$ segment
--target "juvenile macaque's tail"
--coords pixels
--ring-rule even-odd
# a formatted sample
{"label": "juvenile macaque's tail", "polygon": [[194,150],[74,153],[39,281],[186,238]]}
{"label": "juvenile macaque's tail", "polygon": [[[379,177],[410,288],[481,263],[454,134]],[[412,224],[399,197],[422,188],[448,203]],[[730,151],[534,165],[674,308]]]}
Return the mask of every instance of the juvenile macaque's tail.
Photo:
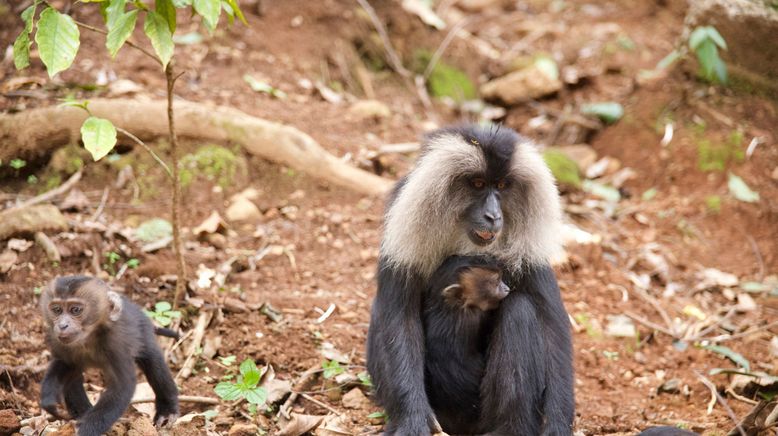
{"label": "juvenile macaque's tail", "polygon": [[154,327],[154,333],[157,335],[173,338],[177,340],[181,337],[180,336],[179,333],[171,329],[164,328],[160,327]]}

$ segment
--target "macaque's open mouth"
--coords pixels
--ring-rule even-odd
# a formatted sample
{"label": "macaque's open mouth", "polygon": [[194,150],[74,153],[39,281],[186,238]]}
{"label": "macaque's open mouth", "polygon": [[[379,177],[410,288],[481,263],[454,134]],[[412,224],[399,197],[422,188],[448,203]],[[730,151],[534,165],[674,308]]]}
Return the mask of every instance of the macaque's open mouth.
{"label": "macaque's open mouth", "polygon": [[482,240],[484,242],[492,242],[496,237],[497,233],[491,231],[485,230],[475,230],[474,232],[476,236]]}

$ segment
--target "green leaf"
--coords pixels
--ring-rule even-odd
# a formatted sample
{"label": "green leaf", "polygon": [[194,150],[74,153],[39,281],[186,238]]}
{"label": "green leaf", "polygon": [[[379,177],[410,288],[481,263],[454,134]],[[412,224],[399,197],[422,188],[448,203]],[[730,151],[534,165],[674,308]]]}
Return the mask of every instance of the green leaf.
{"label": "green leaf", "polygon": [[18,36],[13,45],[13,54],[14,64],[17,70],[21,70],[28,67],[30,64],[30,41],[28,31],[23,30],[19,36]]}
{"label": "green leaf", "polygon": [[613,203],[617,202],[621,199],[621,195],[617,189],[610,186],[606,185],[590,180],[585,180],[582,185],[583,190],[592,194],[605,200]]}
{"label": "green leaf", "polygon": [[248,25],[244,15],[241,10],[237,1],[238,0],[224,0],[231,8],[234,14],[244,25]]}
{"label": "green leaf", "polygon": [[243,382],[246,387],[250,389],[255,387],[259,383],[260,375],[259,371],[249,371],[243,375]]}
{"label": "green leaf", "polygon": [[732,173],[729,173],[728,184],[729,192],[737,199],[744,202],[758,202],[760,198],[758,193],[750,189],[748,185],[739,177]]}
{"label": "green leaf", "polygon": [[656,68],[659,69],[665,69],[671,66],[681,58],[681,53],[677,50],[673,50],[666,56],[658,62]]}
{"label": "green leaf", "polygon": [[329,362],[326,361],[322,363],[322,368],[324,369],[323,374],[324,378],[328,379],[345,372],[345,368],[342,367],[339,362],[334,360],[330,360]]}
{"label": "green leaf", "polygon": [[740,354],[727,347],[718,345],[708,345],[701,347],[705,349],[721,355],[727,358],[747,371],[750,371],[750,364],[748,360]]}
{"label": "green leaf", "polygon": [[203,35],[197,32],[191,32],[181,35],[173,35],[173,39],[174,43],[178,44],[187,45],[192,45],[201,43],[204,40]]}
{"label": "green leaf", "polygon": [[711,26],[707,26],[707,34],[710,39],[720,48],[724,50],[728,50],[727,45],[724,39],[721,35],[717,30],[717,29]]}
{"label": "green leaf", "polygon": [[27,8],[21,13],[21,17],[25,24],[25,30],[28,34],[32,32],[34,23],[34,16],[37,6],[38,2],[36,1],[35,3]]}
{"label": "green leaf", "polygon": [[172,320],[172,319],[164,315],[156,314],[156,316],[154,316],[155,320],[162,326],[165,327],[171,324]]}
{"label": "green leaf", "polygon": [[230,366],[236,361],[236,356],[234,355],[223,357],[219,357],[220,361],[223,365]]}
{"label": "green leaf", "polygon": [[214,389],[214,391],[218,396],[224,400],[229,401],[237,400],[241,396],[242,392],[239,386],[233,383],[227,382],[219,382]]}
{"label": "green leaf", "polygon": [[111,27],[106,38],[106,46],[112,58],[114,58],[126,41],[132,34],[135,28],[138,12],[138,10],[134,10],[122,15],[116,20],[112,28]]}
{"label": "green leaf", "polygon": [[172,0],[173,5],[177,8],[184,8],[188,6],[192,6],[192,0]]}
{"label": "green leaf", "polygon": [[169,302],[165,301],[160,301],[156,303],[154,307],[156,312],[161,313],[168,311],[172,309],[172,305]]}
{"label": "green leaf", "polygon": [[241,374],[245,376],[247,374],[253,372],[259,373],[259,371],[255,363],[252,359],[245,359],[240,365],[239,370]]}
{"label": "green leaf", "polygon": [[113,28],[117,20],[122,17],[125,13],[126,5],[126,0],[110,0],[110,5],[106,9],[106,25],[109,31]]}
{"label": "green leaf", "polygon": [[367,416],[368,419],[380,419],[385,420],[387,416],[385,412],[381,411],[377,412],[374,412],[368,415]]}
{"label": "green leaf", "polygon": [[728,74],[726,65],[722,59],[718,58],[715,63],[714,68],[715,72],[718,82],[722,84],[726,84],[728,80]]}
{"label": "green leaf", "polygon": [[47,68],[50,78],[71,66],[80,46],[79,31],[73,19],[66,15],[61,14],[49,6],[41,13],[35,38],[41,59]]}
{"label": "green leaf", "polygon": [[146,221],[141,224],[135,229],[134,236],[138,239],[144,242],[153,242],[168,237],[172,237],[172,226],[170,222],[164,219],[159,218],[155,218]]}
{"label": "green leaf", "polygon": [[176,27],[176,10],[174,5],[171,0],[155,0],[155,12],[161,16],[167,21],[171,34],[175,33]]}
{"label": "green leaf", "polygon": [[182,315],[183,314],[179,311],[174,311],[170,310],[165,312],[165,315],[171,318],[180,318]]}
{"label": "green leaf", "polygon": [[617,121],[623,117],[624,111],[621,104],[614,102],[603,102],[599,103],[593,103],[582,105],[581,112],[588,115],[594,115],[598,117],[609,124]]}
{"label": "green leaf", "polygon": [[115,128],[112,123],[108,120],[91,116],[84,121],[81,130],[81,136],[85,147],[90,153],[95,161],[97,161],[108,154],[114,147],[117,141],[117,133]]}
{"label": "green leaf", "polygon": [[193,6],[195,11],[203,17],[204,23],[208,29],[212,32],[214,31],[218,23],[219,17],[221,10],[221,0],[193,0]]}
{"label": "green leaf", "polygon": [[715,44],[709,40],[705,40],[700,44],[698,49],[695,52],[699,61],[703,78],[709,81],[713,81],[714,66],[718,58],[718,53]]}
{"label": "green leaf", "polygon": [[243,396],[250,404],[261,405],[265,403],[267,399],[267,394],[266,390],[262,387],[259,387],[243,392]]}
{"label": "green leaf", "polygon": [[649,201],[655,197],[657,195],[658,191],[657,189],[653,187],[643,192],[641,199],[644,201]]}
{"label": "green leaf", "polygon": [[155,51],[163,65],[165,69],[174,51],[174,45],[171,33],[166,20],[161,16],[155,12],[149,11],[146,17],[144,27],[144,31],[150,40]]}
{"label": "green leaf", "polygon": [[701,43],[709,38],[707,27],[696,27],[689,37],[689,47],[695,52]]}

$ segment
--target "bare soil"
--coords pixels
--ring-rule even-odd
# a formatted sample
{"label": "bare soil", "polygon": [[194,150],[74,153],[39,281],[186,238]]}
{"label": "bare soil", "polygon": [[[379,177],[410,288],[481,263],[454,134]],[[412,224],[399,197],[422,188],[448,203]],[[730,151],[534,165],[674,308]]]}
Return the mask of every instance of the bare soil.
{"label": "bare soil", "polygon": [[[553,13],[547,1],[520,2],[525,8],[503,12],[491,7],[479,13],[471,32],[486,40],[562,54],[559,64],[592,69],[580,83],[538,103],[551,112],[588,101],[620,101],[628,114],[618,123],[578,139],[589,142],[601,156],[610,156],[636,172],[620,189],[625,198],[615,219],[597,210],[571,212],[570,219],[585,230],[602,236],[602,243],[568,246],[569,260],[556,268],[567,308],[580,327],[575,334],[577,429],[587,435],[626,434],[657,424],[682,425],[708,435],[724,435],[734,424],[721,406],[706,410],[711,394],[695,373],[706,375],[723,389],[729,383],[726,375],[708,376],[710,369],[735,366],[720,356],[693,346],[679,352],[669,336],[638,323],[639,339],[620,339],[601,334],[609,316],[631,312],[662,325],[658,311],[633,292],[629,273],[652,273],[651,293],[674,319],[689,322],[683,308],[693,304],[712,317],[733,304],[732,296],[718,288],[695,290],[701,268],[716,268],[736,275],[743,281],[759,281],[778,272],[778,180],[772,177],[778,164],[776,103],[759,96],[708,85],[695,80],[693,60],[675,69],[664,79],[645,84],[635,82],[639,70],[651,68],[672,49],[682,29],[684,7],[664,1],[578,0]],[[223,190],[212,181],[198,180],[185,190],[184,226],[194,228],[215,210],[223,215],[232,194],[254,187],[262,217],[250,223],[231,223],[222,242],[201,240],[187,231],[186,258],[191,280],[200,268],[214,268],[237,257],[223,291],[191,291],[190,297],[204,301],[203,311],[220,307],[225,297],[274,306],[283,316],[279,323],[257,310],[238,312],[223,308],[207,330],[209,340],[220,338],[217,354],[273,365],[278,379],[296,381],[305,370],[322,364],[321,345],[328,343],[349,357],[350,373],[362,372],[384,202],[318,183],[311,177],[238,153],[248,169]],[[386,70],[369,72],[376,97],[393,111],[389,118],[361,120],[349,114],[348,103],[330,104],[304,82],[342,82],[347,91],[364,98],[360,87],[351,85],[337,59],[348,59],[369,39],[370,28],[356,4],[346,0],[290,1],[264,3],[262,16],[246,1],[248,25],[219,30],[199,44],[178,46],[176,54],[183,76],[177,88],[179,98],[231,106],[253,115],[293,125],[311,135],[331,152],[359,164],[366,152],[384,144],[418,140],[425,129],[425,112],[414,89]],[[52,237],[66,256],[59,265],[51,265],[37,244],[21,254],[12,270],[0,276],[0,365],[30,367],[25,373],[0,375],[0,409],[11,409],[22,419],[41,414],[36,401],[42,374],[34,369],[48,362],[34,290],[59,274],[101,274],[104,254],[113,251],[141,262],[111,284],[147,308],[173,295],[167,276],[176,270],[170,250],[146,254],[120,238],[77,228]],[[82,30],[82,48],[74,67],[50,82],[38,60],[28,71],[16,72],[8,58],[0,64],[0,109],[9,112],[49,104],[71,93],[85,98],[116,95],[107,87],[90,88],[100,75],[131,80],[141,86],[137,98],[163,98],[164,76],[157,66],[135,50],[125,47],[113,63],[104,52],[104,37]],[[119,227],[136,225],[145,219],[167,215],[170,195],[162,173],[141,150],[132,150],[129,143],[119,148],[134,168],[141,192],[136,197],[133,183],[115,189],[116,165],[90,162],[78,187],[91,200],[88,209],[66,215],[78,223],[89,218],[100,204],[105,187],[110,194],[98,221]],[[317,380],[307,391],[316,402],[299,397],[293,411],[314,415],[345,414],[340,426],[354,435],[380,432],[380,425],[366,417],[378,407],[344,408],[339,393]],[[446,33],[432,31],[391,2],[374,2],[406,62],[418,46],[434,51]],[[697,163],[700,137],[724,143],[736,129],[743,131],[742,150],[755,135],[764,139],[749,158],[728,164],[726,171],[703,172]],[[15,172],[3,166],[0,197],[5,203],[40,192],[49,163],[42,160]],[[778,362],[768,343],[778,332],[776,327],[724,343],[745,356],[756,370],[778,375]],[[468,42],[456,39],[443,59],[462,68],[475,80],[497,74],[504,67],[480,56]],[[193,376],[179,382],[182,394],[214,397],[213,388],[227,369],[216,359],[200,358]],[[739,331],[776,320],[778,297],[752,293],[756,309],[736,314],[731,321]],[[21,28],[18,1],[0,1],[0,48],[9,46]],[[526,127],[538,111],[526,105],[508,109],[505,124],[542,142],[548,133]],[[739,202],[728,195],[727,170],[743,178],[762,197],[758,203]],[[596,60],[579,58],[583,46],[614,41],[620,34],[635,43],[632,49],[599,50]],[[252,92],[242,77],[252,73],[290,95],[283,100]],[[215,421],[220,432],[252,418],[224,402]],[[649,244],[657,244],[669,267],[666,275],[657,274],[641,255]],[[406,172],[413,156],[391,156],[388,177]],[[253,418],[269,435],[279,431],[273,413]],[[83,5],[73,5],[76,19],[97,25],[100,19]],[[462,117],[439,101],[434,109],[443,124]],[[565,204],[581,206],[589,196],[575,190],[565,190]],[[727,395],[729,407],[742,418],[753,406]],[[178,329],[188,332],[197,317],[197,308],[189,307]],[[660,145],[666,120],[674,122],[674,140],[667,146]],[[533,22],[556,24],[526,43]],[[657,388],[670,379],[679,379],[679,392],[659,393]],[[716,214],[705,206],[706,197],[719,195],[722,207]],[[271,251],[252,268],[246,258],[270,246]],[[170,365],[177,372],[186,357],[178,349]],[[668,282],[680,285],[674,296],[661,297]],[[316,321],[331,303],[337,308],[325,321]],[[205,406],[184,403],[183,412],[207,410]],[[197,30],[197,22],[184,22],[179,33]],[[193,139],[184,143],[188,152],[203,145]],[[652,200],[640,198],[651,187],[658,192]],[[39,177],[37,186],[26,183],[30,173]],[[88,380],[100,386],[99,376]]]}

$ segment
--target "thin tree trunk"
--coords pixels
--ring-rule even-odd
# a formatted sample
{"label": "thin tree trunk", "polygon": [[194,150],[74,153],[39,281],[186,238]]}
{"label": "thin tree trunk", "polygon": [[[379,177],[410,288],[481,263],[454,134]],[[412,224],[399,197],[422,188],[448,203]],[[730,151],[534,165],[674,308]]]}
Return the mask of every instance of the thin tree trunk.
{"label": "thin tree trunk", "polygon": [[179,175],[178,152],[178,147],[173,108],[174,87],[176,79],[173,73],[173,63],[169,62],[165,70],[167,82],[167,111],[169,130],[169,140],[171,147],[171,151],[173,182],[173,191],[172,214],[173,238],[174,250],[177,266],[176,272],[177,276],[175,292],[173,302],[174,308],[178,307],[178,303],[184,292],[186,281],[186,268],[183,255],[183,248],[180,231],[181,227],[181,189]]}

